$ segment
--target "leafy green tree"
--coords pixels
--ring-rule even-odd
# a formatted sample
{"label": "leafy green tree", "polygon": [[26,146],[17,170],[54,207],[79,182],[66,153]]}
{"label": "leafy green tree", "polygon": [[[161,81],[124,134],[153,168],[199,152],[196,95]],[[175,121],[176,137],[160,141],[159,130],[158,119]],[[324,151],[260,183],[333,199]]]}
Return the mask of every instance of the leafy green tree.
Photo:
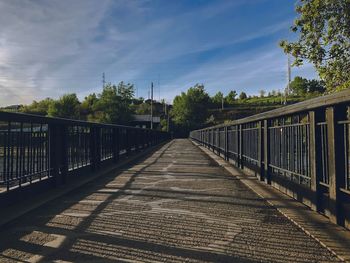
{"label": "leafy green tree", "polygon": [[143,103],[139,105],[138,106],[135,111],[136,113],[137,114],[142,115],[146,115],[150,114],[151,110],[151,106],[150,103],[144,102],[146,103]]}
{"label": "leafy green tree", "polygon": [[321,81],[313,79],[314,80],[309,80],[308,83],[308,92],[311,93],[319,93],[321,94],[325,92],[326,90],[325,86],[323,81]]}
{"label": "leafy green tree", "polygon": [[327,90],[331,92],[350,87],[350,0],[299,0],[296,10],[299,15],[291,29],[294,32],[299,33],[299,39],[295,42],[282,41],[280,44],[284,51],[293,55],[296,59],[294,63],[296,66],[302,65],[304,60],[312,62],[320,75],[321,79],[325,81]]}
{"label": "leafy green tree", "polygon": [[213,104],[218,107],[220,106],[221,108],[222,102],[222,101],[224,97],[223,93],[219,91],[219,92],[216,93],[211,99]]}
{"label": "leafy green tree", "polygon": [[74,119],[79,119],[80,115],[80,103],[76,95],[77,94],[71,93],[73,94],[66,94],[61,97],[57,100],[53,101],[49,106],[48,111],[48,116],[52,117],[56,117]]}
{"label": "leafy green tree", "polygon": [[247,99],[247,94],[245,92],[241,92],[239,96],[239,99],[242,100]]}
{"label": "leafy green tree", "polygon": [[134,88],[133,84],[128,83],[126,84],[122,81],[117,85],[118,94],[122,99],[125,103],[129,103],[133,100],[135,91],[134,92]]}
{"label": "leafy green tree", "polygon": [[94,114],[94,107],[95,105],[98,101],[98,99],[95,93],[94,93],[85,97],[80,106],[80,114],[82,118],[86,120],[90,118],[88,117]]}
{"label": "leafy green tree", "polygon": [[204,124],[208,116],[208,108],[210,100],[209,96],[206,92],[203,85],[198,84],[193,87],[189,88],[187,92],[182,92],[181,95],[176,96],[173,102],[173,107],[171,111],[172,120],[176,126],[178,134],[185,136],[191,130],[199,128]]}
{"label": "leafy green tree", "polygon": [[264,90],[260,90],[259,93],[259,95],[261,98],[265,97],[266,91]]}
{"label": "leafy green tree", "polygon": [[168,124],[167,119],[163,118],[162,118],[160,122],[161,130],[164,131],[168,131],[168,126],[167,128]]}
{"label": "leafy green tree", "polygon": [[48,114],[48,110],[51,103],[53,103],[53,100],[50,98],[46,98],[46,99],[39,101],[33,101],[33,103],[29,105],[26,105],[21,108],[21,112],[32,114],[41,115],[45,116]]}
{"label": "leafy green tree", "polygon": [[292,82],[290,84],[290,89],[292,93],[296,95],[303,96],[307,94],[308,93],[318,93],[320,94],[325,92],[325,88],[323,82],[318,80],[312,79],[314,80],[308,80],[299,76],[296,76]]}
{"label": "leafy green tree", "polygon": [[296,76],[293,81],[290,82],[290,86],[289,87],[292,93],[296,95],[305,95],[308,91],[308,80],[299,76]]}
{"label": "leafy green tree", "polygon": [[130,105],[132,100],[133,92],[133,86],[130,84],[125,84],[122,82],[117,86],[110,83],[105,86],[101,94],[97,95],[98,101],[93,105],[94,114],[88,118],[91,120],[104,123],[125,124],[132,119],[132,113]]}
{"label": "leafy green tree", "polygon": [[145,101],[143,97],[138,97],[140,98],[133,98],[132,100],[132,104],[135,105],[141,105]]}
{"label": "leafy green tree", "polygon": [[276,97],[277,95],[277,91],[275,90],[271,90],[273,91],[268,92],[268,97]]}
{"label": "leafy green tree", "polygon": [[231,90],[225,98],[225,102],[230,105],[233,105],[237,95],[237,92],[235,90]]}

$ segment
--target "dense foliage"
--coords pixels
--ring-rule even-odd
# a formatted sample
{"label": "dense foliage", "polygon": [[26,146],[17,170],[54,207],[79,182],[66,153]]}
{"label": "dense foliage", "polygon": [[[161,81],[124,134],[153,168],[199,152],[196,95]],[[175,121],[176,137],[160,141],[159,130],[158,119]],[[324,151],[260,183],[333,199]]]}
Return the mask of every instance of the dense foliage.
{"label": "dense foliage", "polygon": [[47,115],[51,117],[58,117],[62,118],[79,119],[80,117],[80,103],[76,95],[77,94],[65,94],[57,100],[55,101],[53,100],[49,105]]}
{"label": "dense foliage", "polygon": [[325,87],[323,82],[322,81],[314,80],[309,80],[298,76],[294,78],[294,79],[290,84],[290,89],[292,93],[298,95],[303,96],[309,93],[312,93],[321,94],[325,91]]}
{"label": "dense foliage", "polygon": [[210,102],[210,97],[206,92],[203,85],[198,85],[198,84],[193,87],[189,88],[186,93],[182,91],[181,95],[176,96],[173,102],[173,107],[171,112],[172,118],[173,123],[174,123],[178,133],[182,135],[187,135],[189,131],[195,129],[200,128],[208,117],[208,110]]}
{"label": "dense foliage", "polygon": [[87,119],[91,121],[101,122],[106,123],[113,123],[124,124],[131,120],[132,111],[130,105],[132,101],[134,94],[134,88],[132,84],[125,84],[122,82],[117,85],[107,84],[103,89],[102,93],[97,95],[96,99],[87,97],[86,100],[92,100],[92,109],[91,113],[87,115]]}
{"label": "dense foliage", "polygon": [[325,82],[327,90],[330,92],[350,87],[350,0],[299,0],[296,10],[299,15],[292,27],[292,31],[299,33],[299,39],[295,42],[283,41],[280,43],[286,53],[291,53],[296,59],[294,65],[302,65],[304,60],[310,61],[317,69],[321,78]]}
{"label": "dense foliage", "polygon": [[[224,111],[250,109],[265,107],[277,107],[281,106],[284,100],[282,92],[273,90],[268,93],[264,90],[259,91],[259,94],[248,96],[245,92],[241,92],[238,97],[235,90],[229,91],[226,95],[219,91],[211,97],[206,91],[203,85],[198,84],[175,97],[172,108],[163,101],[159,102],[153,101],[153,110],[154,116],[161,116],[161,121],[159,129],[168,130],[168,116],[170,110],[169,129],[174,132],[176,136],[187,136],[188,132],[191,130],[218,123],[223,120],[219,115],[225,116]],[[80,102],[75,94],[66,94],[56,100],[48,98],[41,101],[34,101],[31,105],[26,105],[21,108],[22,112],[47,116],[84,120],[103,123],[128,124],[133,120],[133,114],[144,115],[150,114],[151,110],[151,101],[134,97],[134,85],[121,82],[117,86],[110,83],[106,85],[101,92],[97,94],[93,93],[87,96]],[[325,90],[323,82],[316,80],[308,80],[301,77],[296,77],[290,84],[291,93],[287,99],[287,103],[295,103],[310,97],[322,94]],[[223,112],[217,114],[216,111]]]}
{"label": "dense foliage", "polygon": [[[121,82],[117,85],[111,84],[112,83],[106,84],[101,93],[97,94],[93,93],[85,97],[85,98],[81,103],[75,94],[65,94],[56,100],[49,98],[39,101],[35,101],[31,104],[22,106],[20,110],[21,112],[46,116],[85,120],[95,122],[121,124],[126,124],[132,120],[132,114],[149,114],[151,106],[150,105],[150,101],[145,102],[143,98],[134,98],[134,85]],[[154,112],[157,117],[165,113],[162,111],[164,107],[158,103],[154,103]]]}

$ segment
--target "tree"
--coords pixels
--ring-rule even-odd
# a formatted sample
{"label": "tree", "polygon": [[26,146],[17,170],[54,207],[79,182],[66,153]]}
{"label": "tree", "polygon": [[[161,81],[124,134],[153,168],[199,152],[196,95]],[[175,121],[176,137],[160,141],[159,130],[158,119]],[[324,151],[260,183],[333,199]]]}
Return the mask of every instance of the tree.
{"label": "tree", "polygon": [[307,60],[314,64],[322,80],[324,80],[327,90],[331,92],[350,87],[350,0],[299,0],[296,10],[299,15],[291,29],[294,32],[299,33],[299,39],[295,42],[281,41],[280,45],[286,53],[290,53],[296,58],[294,64],[298,66],[302,65],[304,60]]}
{"label": "tree", "polygon": [[143,97],[138,97],[140,98],[133,98],[132,100],[132,104],[137,105],[141,105],[145,101]]}
{"label": "tree", "polygon": [[118,84],[117,88],[118,94],[122,99],[124,102],[129,103],[131,102],[134,97],[134,88],[133,84],[128,83],[126,84],[122,81]]}
{"label": "tree", "polygon": [[137,106],[137,108],[135,110],[136,114],[143,115],[145,115],[150,114],[151,110],[151,106],[150,103],[144,102],[146,103],[143,103]]}
{"label": "tree", "polygon": [[51,103],[53,103],[53,99],[49,98],[47,98],[38,102],[34,100],[32,104],[23,106],[21,109],[21,112],[32,114],[40,115],[45,116],[48,114],[48,110]]}
{"label": "tree", "polygon": [[204,124],[208,116],[208,107],[210,99],[209,95],[206,92],[203,85],[198,84],[193,87],[189,88],[186,93],[182,91],[181,95],[176,96],[173,102],[173,107],[171,111],[172,120],[176,126],[178,133],[183,136],[187,136],[188,132],[191,130],[199,128]]}
{"label": "tree", "polygon": [[125,84],[122,82],[117,86],[110,83],[105,86],[101,94],[98,94],[98,101],[93,105],[94,112],[93,116],[90,116],[89,120],[93,120],[99,122],[106,123],[121,124],[125,124],[132,119],[132,113],[130,105],[133,97],[133,85],[129,84]]}
{"label": "tree", "polygon": [[236,97],[237,96],[237,92],[234,90],[232,90],[232,92],[231,90],[225,98],[225,102],[230,105],[233,105]]}
{"label": "tree", "polygon": [[325,92],[325,88],[323,82],[318,80],[312,79],[313,80],[308,80],[299,76],[296,76],[293,81],[291,81],[290,85],[290,89],[292,93],[296,95],[303,96],[308,93],[318,93],[320,94]]}
{"label": "tree", "polygon": [[56,117],[74,119],[79,119],[80,115],[80,103],[75,93],[71,93],[73,94],[66,94],[61,97],[57,100],[50,103],[48,110],[48,116],[52,117]]}
{"label": "tree", "polygon": [[241,92],[239,96],[239,99],[242,100],[247,99],[247,94],[245,92]]}
{"label": "tree", "polygon": [[308,83],[308,92],[313,93],[319,93],[321,94],[325,92],[326,90],[325,86],[323,81],[321,81],[313,79],[314,80],[309,80]]}
{"label": "tree", "polygon": [[212,101],[215,106],[217,107],[221,107],[224,96],[222,92],[221,91],[217,92],[212,98]]}
{"label": "tree", "polygon": [[275,90],[273,90],[268,93],[268,97],[276,97],[277,95],[277,91]]}
{"label": "tree", "polygon": [[88,120],[94,113],[94,108],[96,104],[98,101],[98,99],[95,93],[94,93],[85,97],[83,102],[81,103],[80,108],[80,115],[83,119]]}
{"label": "tree", "polygon": [[289,87],[291,92],[296,95],[305,95],[308,91],[308,80],[299,76],[296,76],[293,81],[292,80]]}
{"label": "tree", "polygon": [[266,92],[265,90],[261,90],[260,89],[259,94],[261,98],[265,96]]}

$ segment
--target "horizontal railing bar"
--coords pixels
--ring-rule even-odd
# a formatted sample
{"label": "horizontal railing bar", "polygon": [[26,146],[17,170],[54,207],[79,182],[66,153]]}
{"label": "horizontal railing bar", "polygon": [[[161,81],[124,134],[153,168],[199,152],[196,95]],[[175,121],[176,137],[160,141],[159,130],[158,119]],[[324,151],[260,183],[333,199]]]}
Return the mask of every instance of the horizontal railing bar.
{"label": "horizontal railing bar", "polygon": [[271,164],[269,164],[269,166],[275,169],[285,172],[289,173],[293,175],[296,175],[304,178],[310,180],[311,178],[305,175],[295,172],[285,169],[284,169],[280,167],[275,166]]}
{"label": "horizontal railing bar", "polygon": [[282,125],[274,126],[270,126],[269,129],[281,128],[292,127],[306,126],[310,124],[308,123],[297,123],[295,124],[290,124]]}
{"label": "horizontal railing bar", "polygon": [[0,122],[5,121],[14,123],[19,122],[39,124],[60,124],[71,125],[82,126],[95,127],[118,128],[124,128],[138,130],[152,130],[147,128],[141,128],[123,125],[111,124],[104,124],[100,123],[77,120],[62,118],[50,117],[35,115],[31,114],[21,113],[6,112],[0,111]]}
{"label": "horizontal railing bar", "polygon": [[324,182],[320,181],[319,184],[326,187],[330,187],[328,186],[330,185]]}
{"label": "horizontal railing bar", "polygon": [[259,162],[259,160],[255,159],[243,154],[242,157],[243,157],[250,160],[255,162]]}
{"label": "horizontal railing bar", "polygon": [[344,194],[350,195],[350,190],[345,189],[343,188],[339,188],[341,192],[346,193]]}
{"label": "horizontal railing bar", "polygon": [[257,130],[259,130],[259,127],[255,127],[251,128],[242,128],[242,131]]}

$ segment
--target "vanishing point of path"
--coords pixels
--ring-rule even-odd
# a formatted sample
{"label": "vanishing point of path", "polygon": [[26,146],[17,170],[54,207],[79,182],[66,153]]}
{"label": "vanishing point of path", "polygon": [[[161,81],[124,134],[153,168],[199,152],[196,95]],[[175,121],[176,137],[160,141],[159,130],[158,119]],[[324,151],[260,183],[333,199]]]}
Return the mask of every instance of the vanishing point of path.
{"label": "vanishing point of path", "polygon": [[170,142],[146,158],[123,169],[96,180],[19,218],[0,232],[0,262],[156,262],[336,262],[337,258],[288,220],[273,207],[214,162],[188,140],[184,139]]}

